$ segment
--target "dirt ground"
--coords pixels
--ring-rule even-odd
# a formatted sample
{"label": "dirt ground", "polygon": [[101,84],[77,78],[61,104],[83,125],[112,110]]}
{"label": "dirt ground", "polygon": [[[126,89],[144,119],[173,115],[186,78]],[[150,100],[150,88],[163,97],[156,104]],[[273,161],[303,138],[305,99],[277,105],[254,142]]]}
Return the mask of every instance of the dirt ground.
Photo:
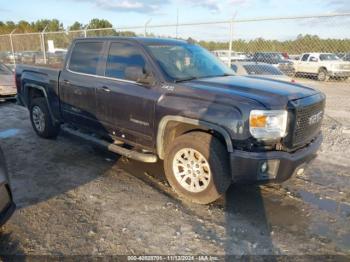
{"label": "dirt ground", "polygon": [[303,176],[295,177],[281,185],[255,186],[232,186],[224,197],[212,205],[204,206],[189,204],[176,197],[165,181],[161,163],[151,165],[136,162],[105,152],[101,152],[93,147],[65,134],[61,134],[57,140],[45,140],[37,137],[31,127],[27,110],[12,103],[0,103],[0,144],[6,155],[18,209],[10,221],[0,231],[0,256],[11,254],[44,255],[68,255],[177,254],[254,255],[258,254],[317,255],[350,255],[350,83],[337,83],[336,88],[332,82],[320,84],[312,81],[300,80],[325,92],[327,96],[326,116],[323,124],[324,142],[318,156]]}

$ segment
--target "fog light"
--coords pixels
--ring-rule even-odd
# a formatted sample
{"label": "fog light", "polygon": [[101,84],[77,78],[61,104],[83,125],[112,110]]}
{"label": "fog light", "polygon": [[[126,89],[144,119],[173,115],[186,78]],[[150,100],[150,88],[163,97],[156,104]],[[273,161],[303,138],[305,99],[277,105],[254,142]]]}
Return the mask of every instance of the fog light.
{"label": "fog light", "polygon": [[266,172],[268,168],[267,162],[266,161],[262,163],[260,167],[260,172],[262,173],[266,173]]}
{"label": "fog light", "polygon": [[279,167],[280,161],[278,160],[264,160],[259,163],[258,170],[258,179],[261,180],[269,180],[276,179]]}

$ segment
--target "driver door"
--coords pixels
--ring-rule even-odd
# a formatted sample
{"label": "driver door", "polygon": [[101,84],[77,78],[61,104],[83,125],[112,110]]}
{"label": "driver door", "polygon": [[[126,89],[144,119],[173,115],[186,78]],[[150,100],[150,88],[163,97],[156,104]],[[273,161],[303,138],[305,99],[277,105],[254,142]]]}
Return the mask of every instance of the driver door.
{"label": "driver door", "polygon": [[104,76],[96,90],[98,119],[103,122],[109,133],[121,140],[126,141],[131,144],[141,145],[147,147],[152,147],[153,136],[155,105],[160,94],[151,87],[126,79],[125,72],[126,68],[135,66],[145,68],[147,67],[147,61],[141,49],[136,45],[128,42],[118,41],[111,41],[109,47],[105,67],[105,72]]}

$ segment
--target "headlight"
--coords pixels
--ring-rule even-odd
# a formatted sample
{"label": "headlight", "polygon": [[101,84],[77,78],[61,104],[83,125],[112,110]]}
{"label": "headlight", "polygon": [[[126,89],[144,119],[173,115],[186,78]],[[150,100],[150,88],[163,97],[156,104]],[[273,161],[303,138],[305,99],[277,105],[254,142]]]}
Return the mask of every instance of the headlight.
{"label": "headlight", "polygon": [[265,140],[276,139],[284,137],[287,135],[287,124],[288,112],[285,110],[253,110],[250,112],[249,125],[250,132],[252,136],[258,139]]}

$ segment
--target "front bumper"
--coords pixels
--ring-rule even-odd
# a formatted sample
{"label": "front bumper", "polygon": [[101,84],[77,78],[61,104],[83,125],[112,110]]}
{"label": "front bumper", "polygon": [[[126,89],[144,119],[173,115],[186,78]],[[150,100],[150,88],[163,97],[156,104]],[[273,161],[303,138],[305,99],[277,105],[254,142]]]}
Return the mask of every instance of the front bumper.
{"label": "front bumper", "polygon": [[[279,183],[288,179],[300,170],[316,156],[316,152],[320,146],[323,139],[321,134],[315,140],[306,147],[298,150],[292,153],[282,151],[260,152],[250,152],[237,150],[230,154],[230,160],[232,177],[233,183],[259,183],[261,184],[271,182],[275,182]],[[261,168],[263,163],[267,163],[267,171],[262,172]]]}
{"label": "front bumper", "polygon": [[14,212],[16,208],[16,206],[12,200],[11,194],[9,191],[9,187],[4,184],[3,184],[1,185],[0,186],[0,226],[4,224],[11,216]]}

